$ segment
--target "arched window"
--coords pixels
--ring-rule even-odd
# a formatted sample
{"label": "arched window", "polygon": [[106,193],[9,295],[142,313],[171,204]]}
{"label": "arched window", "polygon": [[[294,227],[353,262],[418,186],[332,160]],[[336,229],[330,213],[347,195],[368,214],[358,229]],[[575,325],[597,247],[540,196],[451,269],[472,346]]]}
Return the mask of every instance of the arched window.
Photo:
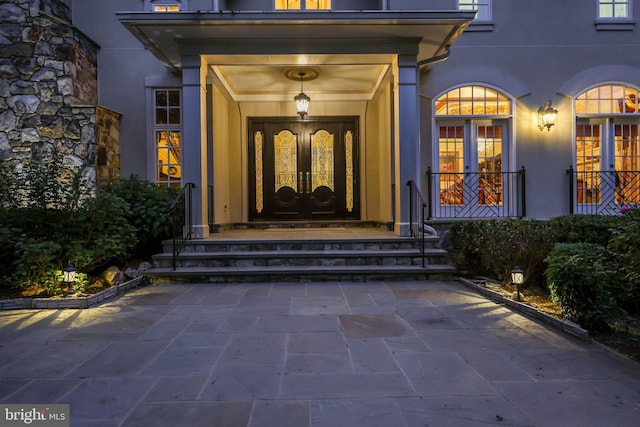
{"label": "arched window", "polygon": [[623,204],[635,204],[640,202],[640,172],[640,89],[622,84],[607,84],[588,89],[575,98],[576,125],[575,136],[575,208],[578,213],[617,214]]}
{"label": "arched window", "polygon": [[500,115],[511,115],[511,102],[506,96],[495,90],[484,86],[466,86],[453,89],[438,98],[436,102],[436,116],[483,115],[487,116]]}
{"label": "arched window", "polygon": [[437,171],[434,183],[437,187],[437,200],[431,201],[436,208],[434,214],[441,217],[507,217],[513,214],[512,191],[514,186],[509,171],[502,165],[508,165],[512,106],[512,100],[504,94],[493,88],[477,85],[470,85],[452,89],[438,97],[434,104],[436,126],[434,158]]}

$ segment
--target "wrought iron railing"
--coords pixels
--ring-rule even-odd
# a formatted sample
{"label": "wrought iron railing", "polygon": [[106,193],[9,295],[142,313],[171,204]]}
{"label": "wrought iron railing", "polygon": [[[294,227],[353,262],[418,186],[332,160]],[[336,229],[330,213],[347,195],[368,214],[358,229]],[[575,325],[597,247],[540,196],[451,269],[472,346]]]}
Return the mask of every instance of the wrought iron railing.
{"label": "wrought iron railing", "polygon": [[212,185],[208,185],[208,223],[210,227],[213,227],[215,222],[215,216],[214,193],[214,186]]}
{"label": "wrought iron railing", "polygon": [[572,166],[566,171],[569,178],[569,213],[576,214],[617,215],[624,204],[638,204],[640,200],[640,171],[617,171],[613,170],[605,171],[592,171],[576,170]]}
{"label": "wrought iron railing", "polygon": [[519,171],[511,172],[433,172],[430,167],[427,171],[428,197],[429,205],[428,218],[448,219],[469,218],[521,218],[526,216],[526,172],[524,166]]}
{"label": "wrought iron railing", "polygon": [[411,180],[406,184],[409,186],[410,196],[410,228],[411,236],[419,243],[422,262],[422,267],[425,267],[425,224],[427,204],[415,182]]}
{"label": "wrought iron railing", "polygon": [[172,215],[172,224],[173,228],[172,232],[173,248],[172,264],[173,270],[176,270],[177,264],[177,260],[179,253],[186,247],[186,242],[192,238],[192,189],[196,186],[192,183],[187,183],[173,201],[170,206],[170,211]]}

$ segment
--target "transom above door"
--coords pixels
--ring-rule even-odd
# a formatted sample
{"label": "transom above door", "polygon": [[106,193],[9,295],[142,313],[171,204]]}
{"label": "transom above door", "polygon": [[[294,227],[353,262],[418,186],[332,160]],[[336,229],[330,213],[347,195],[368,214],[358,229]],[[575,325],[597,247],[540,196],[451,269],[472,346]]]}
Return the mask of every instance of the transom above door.
{"label": "transom above door", "polygon": [[249,219],[269,221],[276,220],[351,219],[360,219],[358,183],[358,118],[347,117],[299,120],[286,118],[259,118],[249,119],[249,159],[250,205]]}

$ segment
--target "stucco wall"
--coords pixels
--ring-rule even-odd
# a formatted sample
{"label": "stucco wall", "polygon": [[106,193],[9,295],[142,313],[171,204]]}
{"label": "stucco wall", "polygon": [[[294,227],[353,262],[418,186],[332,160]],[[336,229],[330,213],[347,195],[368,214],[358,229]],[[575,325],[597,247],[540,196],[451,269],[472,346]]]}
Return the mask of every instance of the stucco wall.
{"label": "stucco wall", "polygon": [[[620,81],[640,88],[640,63],[638,59],[640,7],[634,8],[636,27],[631,31],[598,31],[596,27],[596,2],[544,0],[528,1],[493,0],[493,31],[480,32],[466,31],[452,47],[450,57],[422,74],[421,89],[424,99],[421,113],[422,129],[423,169],[429,166],[435,137],[432,127],[432,102],[435,97],[452,87],[469,84],[483,84],[496,88],[516,100],[512,124],[515,153],[510,169],[515,170],[525,166],[527,171],[527,217],[546,218],[569,213],[569,185],[566,170],[573,162],[575,117],[573,113],[573,97],[594,85]],[[548,98],[559,111],[556,123],[549,132],[537,128],[537,110]],[[574,93],[568,93],[567,87],[571,87]]]}
{"label": "stucco wall", "polygon": [[392,151],[391,140],[391,82],[384,81],[374,99],[369,103],[366,114],[366,132],[363,145],[364,151],[361,162],[362,178],[361,185],[366,203],[366,218],[382,222],[392,222],[392,195],[390,190],[392,186],[392,175],[390,158]]}
{"label": "stucco wall", "polygon": [[157,81],[176,79],[167,69],[131,35],[117,19],[114,11],[123,11],[142,10],[144,1],[120,0],[99,1],[73,0],[73,14],[74,24],[84,33],[100,45],[98,60],[100,67],[98,77],[98,89],[100,105],[123,114],[121,124],[121,172],[124,177],[133,173],[149,179],[154,178],[154,171],[146,169],[148,164],[153,164],[153,158],[149,161],[148,156],[153,156],[153,148],[147,147],[147,105],[145,79],[152,75]]}

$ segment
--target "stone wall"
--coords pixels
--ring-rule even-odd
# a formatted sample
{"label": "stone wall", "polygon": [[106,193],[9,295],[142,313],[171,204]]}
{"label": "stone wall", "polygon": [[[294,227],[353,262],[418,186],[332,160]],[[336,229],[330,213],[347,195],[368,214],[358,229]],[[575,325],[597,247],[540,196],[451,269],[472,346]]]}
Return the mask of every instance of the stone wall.
{"label": "stone wall", "polygon": [[101,107],[97,107],[96,113],[97,117],[97,126],[96,130],[97,148],[96,157],[97,179],[99,184],[109,182],[116,180],[120,177],[120,121],[122,116],[120,113]]}
{"label": "stone wall", "polygon": [[95,189],[97,116],[96,107],[98,101],[97,80],[97,52],[99,47],[72,26],[70,22],[71,14],[66,2],[62,0],[3,0],[0,4],[0,162],[11,164],[18,174],[32,159],[44,159],[56,149],[64,155],[64,165],[81,171],[91,189]]}

